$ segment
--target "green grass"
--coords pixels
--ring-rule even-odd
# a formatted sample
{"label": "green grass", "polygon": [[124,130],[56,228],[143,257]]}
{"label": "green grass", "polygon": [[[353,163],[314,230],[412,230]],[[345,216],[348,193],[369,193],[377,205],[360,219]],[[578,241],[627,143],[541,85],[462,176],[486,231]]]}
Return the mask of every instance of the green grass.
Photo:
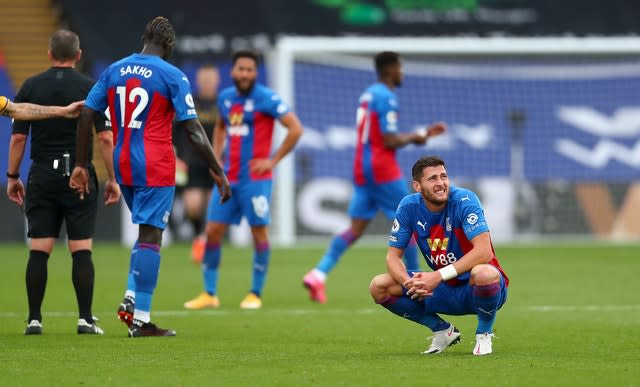
{"label": "green grass", "polygon": [[237,307],[250,285],[251,250],[226,248],[223,252],[219,292],[222,304],[219,310],[186,312],[181,305],[201,290],[200,269],[189,261],[189,247],[183,244],[164,249],[159,284],[154,300],[153,319],[163,326],[177,329],[177,338],[127,339],[125,327],[116,320],[114,311],[124,292],[129,251],[119,246],[100,244],[95,248],[96,281],[94,310],[107,334],[101,337],[78,336],[75,332],[76,306],[70,275],[70,259],[63,245],[59,245],[49,261],[49,282],[43,308],[45,334],[39,337],[22,335],[27,311],[24,275],[27,253],[25,246],[0,245],[3,274],[0,291],[0,385],[131,385],[300,386],[304,385],[349,386],[435,385],[510,386],[572,385],[577,386],[640,386],[640,247],[599,245],[497,246],[497,253],[512,282],[508,301],[498,315],[493,355],[481,358],[472,357],[475,323],[473,315],[450,318],[463,332],[463,342],[438,356],[421,356],[430,335],[424,328],[399,318],[372,303],[367,290],[370,278],[384,270],[384,246],[351,249],[329,279],[329,304],[311,304],[300,280],[323,252],[320,248],[274,249],[262,311],[242,311]]}

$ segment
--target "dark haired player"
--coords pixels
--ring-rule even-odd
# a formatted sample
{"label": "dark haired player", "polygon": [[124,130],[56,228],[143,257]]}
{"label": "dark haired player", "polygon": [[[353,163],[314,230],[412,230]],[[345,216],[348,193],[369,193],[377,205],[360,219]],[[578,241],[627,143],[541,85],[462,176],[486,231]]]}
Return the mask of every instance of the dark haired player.
{"label": "dark haired player", "polygon": [[[412,171],[414,193],[403,198],[398,207],[389,236],[388,249],[386,258],[387,272],[374,277],[370,285],[370,293],[375,302],[397,315],[427,327],[433,332],[432,343],[422,354],[438,354],[459,341],[461,334],[452,324],[442,319],[438,314],[451,315],[477,315],[476,342],[472,352],[476,356],[492,354],[493,327],[498,309],[506,302],[509,280],[495,255],[484,211],[476,194],[468,189],[451,186],[444,161],[436,157],[423,157],[414,164]],[[433,271],[416,273],[408,275],[401,257],[413,235],[428,265]]]}
{"label": "dark haired player", "polygon": [[[403,197],[409,193],[408,185],[403,176],[396,160],[396,150],[409,144],[425,144],[428,138],[442,133],[447,129],[443,123],[437,123],[425,129],[410,133],[399,133],[398,122],[399,101],[393,90],[401,85],[403,77],[401,60],[399,54],[391,51],[382,51],[375,56],[374,61],[378,81],[367,88],[360,97],[356,120],[357,130],[356,152],[354,162],[354,190],[349,207],[351,222],[350,227],[333,238],[327,250],[314,269],[304,275],[303,284],[308,290],[312,301],[323,303],[327,301],[325,283],[328,275],[338,262],[344,253],[364,232],[369,223],[380,209],[388,219],[392,219],[398,204]],[[409,271],[418,271],[419,267],[415,242],[412,241],[405,251],[406,266]]]}
{"label": "dark haired player", "polygon": [[90,193],[87,183],[87,151],[90,123],[94,116],[108,107],[115,143],[113,154],[116,178],[121,188],[123,197],[132,214],[132,222],[139,225],[138,239],[131,253],[128,282],[124,300],[118,310],[118,317],[129,326],[129,337],[160,336],[175,336],[174,330],[160,328],[151,322],[150,312],[153,294],[157,283],[160,261],[160,248],[163,231],[167,224],[174,197],[176,160],[172,142],[172,123],[175,117],[178,126],[186,132],[195,149],[207,161],[219,190],[218,200],[225,201],[230,198],[230,188],[226,176],[217,162],[210,144],[198,119],[187,77],[178,69],[166,61],[175,46],[175,32],[169,21],[163,17],[156,17],[146,25],[142,38],[144,46],[141,53],[131,55],[112,64],[105,70],[87,98],[79,119],[78,132],[78,154],[70,185],[77,190],[81,197]]}
{"label": "dark haired player", "polygon": [[[265,282],[269,263],[270,251],[267,226],[270,222],[270,210],[272,183],[272,170],[293,148],[304,131],[297,117],[275,92],[260,84],[256,84],[258,57],[253,51],[239,51],[233,54],[231,76],[235,86],[224,89],[218,96],[219,117],[214,132],[214,148],[216,155],[221,156],[225,140],[227,145],[225,171],[232,185],[233,199],[221,205],[215,192],[210,199],[206,226],[207,242],[203,264],[204,290],[198,297],[184,304],[186,309],[199,309],[207,307],[218,307],[217,287],[218,269],[221,257],[221,243],[228,225],[239,223],[243,215],[250,224],[254,245],[252,288],[239,306],[244,309],[259,309],[262,305],[262,292]],[[276,119],[289,131],[278,149],[271,155],[272,136]]]}

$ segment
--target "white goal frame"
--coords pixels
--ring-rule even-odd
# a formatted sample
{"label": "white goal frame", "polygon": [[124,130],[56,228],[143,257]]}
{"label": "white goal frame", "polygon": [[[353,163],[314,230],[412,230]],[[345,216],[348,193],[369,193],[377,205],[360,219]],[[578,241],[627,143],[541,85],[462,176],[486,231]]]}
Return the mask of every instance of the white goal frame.
{"label": "white goal frame", "polygon": [[[294,101],[294,61],[298,56],[313,53],[342,54],[372,54],[385,50],[392,50],[404,54],[417,54],[435,56],[526,56],[585,55],[602,56],[640,54],[640,37],[546,37],[542,38],[476,37],[397,38],[393,37],[295,37],[285,36],[278,39],[273,49],[266,58],[272,87],[293,107]],[[295,177],[295,157],[293,154],[282,160],[277,169],[277,177],[274,183],[274,229],[272,230],[274,243],[281,246],[293,246],[296,242]],[[276,133],[276,144],[280,143],[287,131],[279,127]]]}

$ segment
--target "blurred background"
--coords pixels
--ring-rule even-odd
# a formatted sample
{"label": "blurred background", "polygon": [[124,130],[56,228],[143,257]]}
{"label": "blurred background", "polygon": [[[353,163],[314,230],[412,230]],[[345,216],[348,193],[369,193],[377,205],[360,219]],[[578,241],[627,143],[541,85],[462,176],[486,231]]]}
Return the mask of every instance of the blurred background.
{"label": "blurred background", "polygon": [[[398,157],[407,177],[414,160],[424,154],[442,155],[454,183],[477,191],[485,207],[494,239],[501,241],[594,239],[610,241],[640,241],[640,37],[640,3],[620,0],[377,0],[266,0],[218,2],[200,0],[164,1],[0,0],[0,95],[14,96],[24,79],[48,68],[47,51],[49,35],[58,28],[68,28],[79,34],[84,55],[79,70],[95,78],[110,63],[141,49],[140,37],[147,21],[160,14],[171,19],[179,39],[171,62],[187,73],[197,94],[195,78],[199,66],[212,64],[220,70],[219,88],[229,86],[229,55],[238,48],[253,48],[266,58],[260,69],[260,80],[273,88],[295,107],[306,131],[294,155],[278,171],[274,196],[273,239],[281,244],[323,241],[346,226],[355,138],[354,127],[357,97],[375,78],[371,56],[379,50],[398,50],[404,57],[405,83],[398,91],[401,105],[399,127],[409,131],[437,120],[449,123],[449,132],[425,146],[400,149]],[[100,207],[96,240],[131,240],[133,233],[125,210]],[[0,240],[24,240],[24,218],[21,210],[5,199],[0,201]],[[193,235],[178,199],[172,229],[173,239],[189,240]],[[0,170],[6,168],[11,121],[0,120]],[[382,216],[371,225],[368,239],[386,234],[389,222]],[[25,177],[29,166],[24,160],[21,172]],[[241,228],[237,240],[243,243]]]}

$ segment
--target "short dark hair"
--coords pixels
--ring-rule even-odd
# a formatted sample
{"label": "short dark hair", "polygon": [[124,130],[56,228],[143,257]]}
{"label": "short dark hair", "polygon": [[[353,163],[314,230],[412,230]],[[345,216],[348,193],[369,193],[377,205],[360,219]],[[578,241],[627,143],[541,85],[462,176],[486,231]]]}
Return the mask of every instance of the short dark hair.
{"label": "short dark hair", "polygon": [[259,57],[258,53],[252,50],[247,49],[243,49],[241,50],[235,51],[232,56],[232,67],[236,63],[238,59],[243,58],[248,58],[253,60],[257,66],[259,62]]}
{"label": "short dark hair", "polygon": [[176,35],[173,27],[167,18],[159,16],[148,22],[143,33],[142,38],[143,43],[147,44],[148,43],[153,44],[167,48],[173,49],[176,43]]}
{"label": "short dark hair", "polygon": [[446,167],[444,160],[436,156],[427,156],[419,159],[415,162],[412,168],[412,179],[419,182],[423,175],[424,168],[429,167],[443,166]]}
{"label": "short dark hair", "polygon": [[49,49],[53,58],[59,61],[67,61],[75,59],[80,49],[80,43],[78,35],[71,31],[64,29],[60,29],[52,34],[49,41]]}
{"label": "short dark hair", "polygon": [[400,56],[397,52],[389,51],[383,51],[375,55],[374,60],[375,68],[378,75],[380,75],[383,73],[391,66],[399,64],[400,60]]}

